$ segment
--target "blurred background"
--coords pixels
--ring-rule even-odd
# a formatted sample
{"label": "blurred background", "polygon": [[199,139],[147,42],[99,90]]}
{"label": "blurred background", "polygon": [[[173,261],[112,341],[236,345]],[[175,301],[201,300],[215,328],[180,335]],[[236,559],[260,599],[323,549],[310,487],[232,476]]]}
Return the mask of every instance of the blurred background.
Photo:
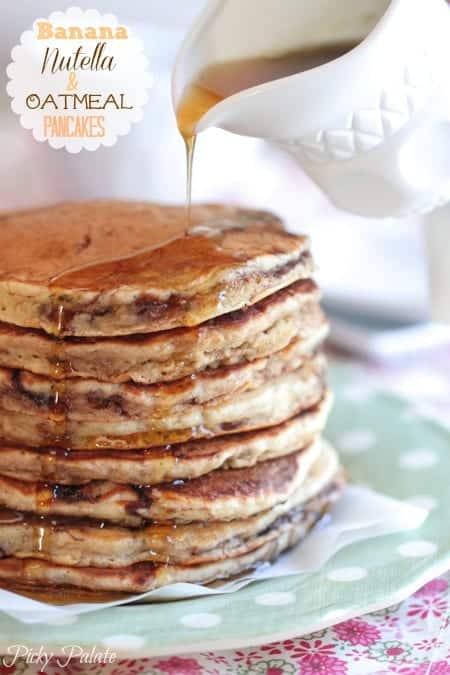
{"label": "blurred background", "polygon": [[[449,342],[448,329],[429,325],[428,320],[427,281],[421,221],[370,221],[338,212],[302,173],[289,157],[262,142],[212,130],[200,137],[195,161],[193,194],[194,200],[222,200],[269,209],[279,213],[293,230],[312,234],[314,251],[319,268],[318,277],[325,293],[325,302],[333,320],[333,339],[339,345],[374,358],[395,358],[414,355],[418,351]],[[178,48],[188,28],[204,5],[206,0],[78,0],[77,5],[115,14],[144,40],[154,76],[154,84],[142,123],[134,125],[129,136],[120,138],[114,147],[72,155],[36,142],[11,111],[7,94],[5,69],[10,59],[10,52],[24,30],[29,29],[36,18],[48,16],[51,11],[72,6],[74,0],[3,0],[0,11],[0,77],[4,79],[0,88],[0,146],[3,152],[0,167],[0,209],[8,209],[35,206],[57,201],[99,198],[122,198],[182,202],[185,194],[185,167],[184,146],[178,134],[171,104],[170,87],[171,71]]]}

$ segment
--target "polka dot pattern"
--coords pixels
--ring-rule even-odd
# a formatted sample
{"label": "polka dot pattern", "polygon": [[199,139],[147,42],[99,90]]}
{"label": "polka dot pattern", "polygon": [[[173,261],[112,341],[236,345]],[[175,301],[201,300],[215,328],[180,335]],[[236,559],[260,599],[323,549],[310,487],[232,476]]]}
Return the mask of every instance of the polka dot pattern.
{"label": "polka dot pattern", "polygon": [[376,442],[376,435],[371,429],[354,429],[340,436],[337,442],[337,446],[340,451],[345,454],[358,454],[373,448]]}
{"label": "polka dot pattern", "polygon": [[409,558],[417,558],[426,557],[432,555],[436,553],[438,547],[434,542],[423,540],[418,540],[414,541],[410,541],[400,545],[397,549],[398,552],[401,556]]}
{"label": "polka dot pattern", "polygon": [[360,567],[355,566],[351,567],[346,567],[338,568],[329,572],[326,576],[328,580],[335,582],[343,583],[347,583],[361,580],[367,577],[368,573],[367,569]]}
{"label": "polka dot pattern", "polygon": [[212,613],[196,613],[182,616],[179,620],[179,623],[186,627],[198,629],[204,629],[213,627],[217,626],[222,622],[222,618],[218,614]]}
{"label": "polka dot pattern", "polygon": [[414,470],[426,469],[434,467],[438,462],[438,454],[433,449],[412,449],[401,454],[399,462],[400,468]]}
{"label": "polka dot pattern", "polygon": [[255,598],[255,602],[260,605],[267,606],[282,606],[292,604],[295,602],[296,598],[295,594],[291,592],[274,592],[272,593],[266,593],[259,595]]}

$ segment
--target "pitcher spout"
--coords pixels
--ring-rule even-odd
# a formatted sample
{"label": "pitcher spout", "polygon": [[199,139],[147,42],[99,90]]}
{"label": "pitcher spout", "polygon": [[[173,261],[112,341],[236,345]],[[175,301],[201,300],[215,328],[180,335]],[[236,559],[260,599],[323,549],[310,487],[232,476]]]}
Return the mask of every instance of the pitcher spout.
{"label": "pitcher spout", "polygon": [[[281,105],[288,104],[293,93],[286,85],[279,85],[277,80],[284,75],[282,57],[288,55],[287,74],[292,75],[305,69],[300,62],[298,67],[290,55],[303,54],[311,62],[311,51],[329,51],[330,59],[348,51],[368,34],[389,6],[391,0],[347,0],[344,7],[332,0],[245,0],[211,0],[182,46],[175,67],[173,79],[173,95],[174,107],[178,111],[189,88],[211,68],[230,66],[234,68],[234,83],[229,76],[221,90],[207,89],[217,97],[197,122],[196,131],[216,126],[241,134],[271,138],[278,136],[284,118],[280,113]],[[265,74],[261,65],[261,57],[268,67]]]}

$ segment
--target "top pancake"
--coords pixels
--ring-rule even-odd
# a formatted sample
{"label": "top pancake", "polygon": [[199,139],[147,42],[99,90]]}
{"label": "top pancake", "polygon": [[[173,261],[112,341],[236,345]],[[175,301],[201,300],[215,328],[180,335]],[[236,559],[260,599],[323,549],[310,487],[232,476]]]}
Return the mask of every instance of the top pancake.
{"label": "top pancake", "polygon": [[215,205],[194,206],[188,228],[184,208],[143,203],[107,201],[63,204],[51,207],[4,214],[0,219],[0,320],[27,328],[40,328],[53,335],[97,337],[152,332],[184,326],[194,326],[212,318],[250,305],[297,280],[311,276],[312,268],[308,237],[287,234],[278,218],[268,213]]}

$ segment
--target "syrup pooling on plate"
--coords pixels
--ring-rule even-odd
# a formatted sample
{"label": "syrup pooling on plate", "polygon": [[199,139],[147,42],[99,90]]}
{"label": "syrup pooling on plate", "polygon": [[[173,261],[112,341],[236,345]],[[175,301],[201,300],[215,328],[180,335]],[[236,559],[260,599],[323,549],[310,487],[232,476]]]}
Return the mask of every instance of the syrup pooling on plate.
{"label": "syrup pooling on plate", "polygon": [[216,105],[225,99],[246,89],[305,71],[324,64],[344,55],[357,45],[353,42],[342,42],[304,48],[287,53],[219,63],[210,66],[199,73],[192,83],[190,83],[183,94],[176,113],[178,127],[186,147],[186,198],[188,223],[190,223],[193,167],[197,126],[202,117]]}

